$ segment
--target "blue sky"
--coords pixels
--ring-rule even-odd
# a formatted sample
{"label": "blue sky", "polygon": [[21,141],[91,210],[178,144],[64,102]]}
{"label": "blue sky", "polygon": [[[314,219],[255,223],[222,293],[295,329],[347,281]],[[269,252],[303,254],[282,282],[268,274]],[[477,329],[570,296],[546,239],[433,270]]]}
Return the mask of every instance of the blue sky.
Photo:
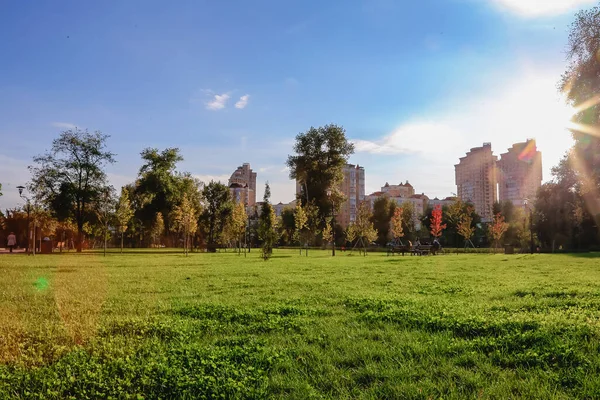
{"label": "blue sky", "polygon": [[454,193],[454,163],[470,148],[489,141],[498,155],[513,143],[534,136],[543,155],[545,178],[572,141],[564,128],[570,114],[555,89],[564,68],[568,26],[578,8],[594,5],[591,0],[442,0],[406,1],[384,0],[340,1],[128,1],[8,1],[0,4],[0,179],[5,194],[0,200],[0,209],[18,204],[15,186],[26,182],[31,158],[47,149],[61,130],[74,126],[111,134],[109,145],[119,161],[108,170],[112,184],[118,187],[133,180],[140,165],[139,152],[146,147],[180,147],[186,160],[179,167],[203,179],[226,179],[237,166],[249,161],[258,174],[258,186],[271,182],[274,202],[293,200],[295,187],[284,167],[296,134],[314,126],[332,123],[343,125],[358,149],[349,161],[365,165],[367,192],[375,191],[387,181],[397,183],[408,179],[416,188],[432,197]]}

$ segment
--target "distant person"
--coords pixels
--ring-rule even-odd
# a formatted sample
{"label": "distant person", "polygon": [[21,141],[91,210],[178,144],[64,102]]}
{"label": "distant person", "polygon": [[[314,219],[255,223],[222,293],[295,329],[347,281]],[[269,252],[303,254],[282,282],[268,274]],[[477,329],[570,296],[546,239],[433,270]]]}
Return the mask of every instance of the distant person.
{"label": "distant person", "polygon": [[7,244],[9,248],[10,253],[14,252],[13,251],[13,249],[16,245],[16,237],[14,233],[15,232],[11,232],[8,237],[7,240]]}

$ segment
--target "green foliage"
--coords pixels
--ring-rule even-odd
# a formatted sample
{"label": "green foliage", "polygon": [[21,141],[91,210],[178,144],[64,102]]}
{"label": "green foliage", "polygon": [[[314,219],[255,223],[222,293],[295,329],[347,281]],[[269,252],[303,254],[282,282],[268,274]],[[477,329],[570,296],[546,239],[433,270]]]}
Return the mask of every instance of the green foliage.
{"label": "green foliage", "polygon": [[265,191],[259,219],[259,225],[258,232],[259,238],[262,242],[261,248],[262,250],[262,258],[266,261],[271,257],[274,245],[277,239],[277,226],[275,212],[270,203],[270,189],[268,181],[265,186]]}
{"label": "green foliage", "polygon": [[397,206],[395,201],[393,201],[386,197],[381,197],[374,201],[371,220],[375,229],[378,231],[377,243],[381,246],[385,246],[390,239],[392,239],[391,226],[391,222]]}
{"label": "green foliage", "polygon": [[307,222],[307,218],[306,214],[302,205],[298,201],[294,210],[294,237],[295,241],[301,244],[302,240],[302,233],[306,226]]}
{"label": "green foliage", "polygon": [[[301,192],[298,198],[300,205],[313,204],[318,211],[318,220],[315,224],[318,230],[325,225],[325,219],[331,215],[332,200],[327,195],[327,190],[335,187],[343,178],[342,168],[346,165],[349,156],[354,153],[354,145],[347,140],[345,130],[339,126],[331,124],[316,128],[312,127],[307,131],[296,136],[296,142],[294,146],[295,155],[289,155],[286,163],[290,170],[290,179],[295,179],[300,183]],[[342,202],[343,198],[335,198],[334,203],[339,206]]]}
{"label": "green foliage", "polygon": [[283,209],[281,216],[281,221],[282,237],[287,244],[292,244],[295,240],[295,231],[296,227],[295,220],[295,208],[287,207]]}
{"label": "green foliage", "polygon": [[121,193],[116,205],[115,210],[115,218],[120,232],[123,233],[127,231],[128,225],[134,213],[129,198],[129,193],[124,186],[121,191]]}
{"label": "green foliage", "polygon": [[32,174],[32,181],[30,188],[40,202],[50,209],[59,220],[73,218],[77,224],[78,232],[78,251],[81,251],[84,224],[92,219],[95,212],[93,206],[99,203],[107,185],[107,177],[104,169],[106,165],[114,163],[114,154],[106,150],[106,142],[109,136],[103,134],[98,131],[92,133],[77,129],[64,131],[53,141],[51,150],[45,154],[36,156],[33,160],[35,165],[29,167]]}
{"label": "green foliage", "polygon": [[[191,245],[190,238],[194,235],[198,228],[198,218],[201,210],[196,209],[191,201],[189,201],[187,195],[184,195],[180,205],[175,206],[175,207],[171,214],[171,220],[176,230],[183,234],[184,246],[186,256]],[[158,231],[164,229],[164,224],[162,221],[162,214],[159,213],[154,224],[156,232],[159,235]]]}
{"label": "green foliage", "polygon": [[137,219],[143,223],[143,229],[151,235],[152,225],[158,212],[162,213],[165,220],[165,227],[168,234],[174,225],[170,220],[171,211],[181,202],[183,194],[180,189],[180,180],[182,176],[176,170],[177,163],[184,160],[178,148],[168,148],[161,151],[155,148],[146,148],[140,153],[143,163],[139,170],[134,190],[139,201],[135,210]]}
{"label": "green foliage", "polygon": [[218,182],[211,181],[208,185],[205,186],[202,192],[205,204],[204,210],[202,214],[201,219],[208,241],[209,250],[214,251],[218,242],[220,241],[222,233],[228,220],[233,212],[233,204],[228,187]]}

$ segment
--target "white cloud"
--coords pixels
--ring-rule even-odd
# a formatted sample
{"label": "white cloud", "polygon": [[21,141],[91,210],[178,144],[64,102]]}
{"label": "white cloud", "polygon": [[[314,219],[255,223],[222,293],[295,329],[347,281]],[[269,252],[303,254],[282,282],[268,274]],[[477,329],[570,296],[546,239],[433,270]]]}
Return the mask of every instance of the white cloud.
{"label": "white cloud", "polygon": [[[531,71],[522,74],[508,85],[503,85],[501,89],[490,87],[486,96],[457,99],[448,102],[450,106],[441,114],[414,119],[402,124],[390,133],[376,140],[355,139],[357,158],[367,159],[360,162],[367,165],[375,157],[385,162],[384,155],[392,155],[401,161],[410,158],[410,167],[406,167],[407,163],[371,174],[367,172],[369,188],[374,189],[383,185],[386,181],[395,182],[401,179],[410,179],[417,191],[436,196],[445,196],[456,190],[454,184],[454,165],[470,148],[481,146],[483,142],[491,142],[493,151],[497,156],[505,152],[514,143],[523,141],[529,138],[535,138],[543,157],[544,180],[549,180],[551,167],[556,165],[565,152],[572,144],[572,138],[566,127],[572,112],[556,92],[557,75],[553,72]],[[390,157],[389,161],[397,160]]]}
{"label": "white cloud", "polygon": [[219,110],[225,108],[227,102],[230,97],[229,94],[223,93],[225,94],[215,94],[213,98],[213,100],[207,102],[206,105],[206,109],[211,110]]}
{"label": "white cloud", "polygon": [[248,103],[248,102],[250,95],[248,94],[245,95],[240,97],[239,102],[238,100],[235,104],[235,108],[240,109],[241,109],[245,108]]}
{"label": "white cloud", "polygon": [[78,127],[75,124],[66,122],[53,122],[50,124],[54,127],[64,129],[74,129]]}
{"label": "white cloud", "polygon": [[491,0],[495,5],[501,8],[525,17],[532,17],[558,15],[585,6],[593,4],[597,1],[593,0]]}

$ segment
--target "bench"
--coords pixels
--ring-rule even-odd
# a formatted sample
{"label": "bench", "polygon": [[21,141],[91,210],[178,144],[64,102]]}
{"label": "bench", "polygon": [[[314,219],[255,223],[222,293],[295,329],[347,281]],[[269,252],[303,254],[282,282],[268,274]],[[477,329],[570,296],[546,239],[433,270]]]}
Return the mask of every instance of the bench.
{"label": "bench", "polygon": [[388,257],[391,253],[393,255],[397,253],[401,253],[403,257],[405,253],[410,252],[410,250],[409,246],[401,245],[395,245],[391,246],[388,246],[387,253]]}
{"label": "bench", "polygon": [[435,246],[429,245],[419,245],[419,246],[411,250],[411,255],[420,255],[435,254],[435,249],[432,248]]}

